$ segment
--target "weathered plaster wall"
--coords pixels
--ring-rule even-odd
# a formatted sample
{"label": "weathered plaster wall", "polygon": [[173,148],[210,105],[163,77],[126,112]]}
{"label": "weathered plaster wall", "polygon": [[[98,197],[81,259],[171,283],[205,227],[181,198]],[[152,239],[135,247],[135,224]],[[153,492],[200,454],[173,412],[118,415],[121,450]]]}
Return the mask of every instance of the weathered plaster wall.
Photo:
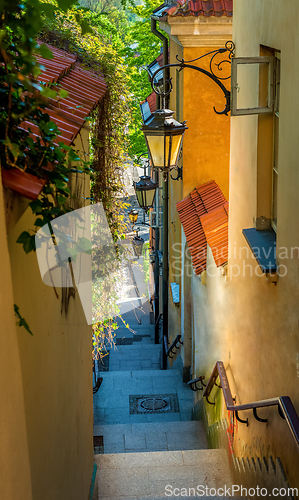
{"label": "weathered plaster wall", "polygon": [[[234,316],[230,326],[231,344],[231,368],[235,378],[242,402],[288,394],[299,413],[298,378],[298,346],[299,336],[298,309],[299,271],[298,250],[294,251],[291,259],[291,249],[299,246],[298,201],[299,174],[298,165],[298,130],[296,124],[298,119],[299,103],[294,91],[299,82],[299,67],[297,63],[299,54],[299,34],[298,29],[299,9],[297,1],[289,2],[287,10],[279,0],[259,2],[255,0],[249,4],[242,0],[235,5],[234,40],[236,44],[236,56],[259,56],[261,44],[281,51],[281,77],[280,98],[278,212],[277,243],[279,263],[286,266],[287,274],[280,277],[276,287],[267,283],[264,277],[250,276],[248,268],[243,277],[232,277]],[[237,248],[247,246],[241,232],[242,228],[253,227],[257,208],[258,177],[257,170],[263,167],[257,163],[257,149],[262,147],[261,140],[257,146],[257,137],[259,121],[257,117],[232,117],[230,188],[231,192],[230,215],[230,243]],[[294,480],[296,476],[291,448],[286,452],[284,443],[288,438],[286,429],[275,412],[267,410],[270,421],[266,429],[254,422],[247,432],[240,428],[240,443],[250,435],[250,440],[255,435],[284,459],[289,476]],[[231,276],[243,262],[232,251],[229,263]],[[289,255],[284,260],[281,251]],[[247,264],[251,259],[244,259]]]}
{"label": "weathered plaster wall", "polygon": [[[281,51],[281,79],[280,98],[278,216],[277,237],[278,259],[282,273],[276,286],[267,282],[265,276],[261,276],[256,263],[242,234],[242,229],[254,227],[259,208],[268,196],[267,176],[263,175],[263,163],[257,159],[267,153],[268,139],[262,142],[263,120],[255,116],[231,117],[231,140],[229,234],[230,247],[228,277],[226,282],[222,276],[208,280],[204,291],[194,279],[192,284],[196,342],[196,375],[209,375],[214,362],[218,359],[224,361],[237,403],[243,403],[285,395],[290,396],[299,414],[299,378],[298,371],[299,349],[299,319],[298,312],[299,286],[299,256],[298,191],[299,185],[298,152],[298,130],[299,102],[295,90],[299,84],[299,32],[298,28],[299,10],[298,2],[294,0],[288,3],[288,8],[278,0],[250,1],[240,0],[234,4],[234,41],[236,45],[236,56],[260,56],[261,44]],[[276,409],[260,409],[259,416],[268,418],[268,425],[257,422],[251,412],[243,412],[241,418],[249,417],[249,427],[238,423],[234,440],[235,455],[247,456],[280,456],[291,486],[298,486],[298,453],[294,446],[285,422],[280,418]],[[212,407],[205,406],[209,415],[214,411]],[[248,94],[252,91],[249,87],[244,89]],[[220,390],[214,389],[214,396]]]}
{"label": "weathered plaster wall", "polygon": [[14,301],[9,254],[6,239],[6,233],[2,187],[0,170],[0,229],[3,239],[0,249],[0,274],[1,278],[0,297],[0,316],[1,324],[0,347],[0,398],[1,402],[0,421],[0,484],[1,498],[8,500],[16,500],[21,495],[24,500],[32,500],[30,469],[27,434],[24,398],[18,339],[21,335],[27,335],[24,330],[16,327],[16,319],[14,315]]}
{"label": "weathered plaster wall", "polygon": [[[92,358],[91,326],[87,325],[80,299],[77,292],[69,298],[68,307],[66,297],[69,289],[56,288],[57,297],[53,288],[44,284],[41,277],[35,252],[26,255],[21,245],[15,242],[22,231],[33,228],[34,218],[29,207],[11,230],[8,236],[8,248],[11,266],[13,300],[19,307],[34,335],[32,336],[22,328],[17,329],[17,345],[12,348],[12,355],[16,356],[20,353],[19,365],[15,368],[16,389],[11,389],[10,419],[16,434],[21,441],[12,446],[11,457],[19,454],[13,469],[13,474],[23,476],[28,466],[25,459],[23,465],[18,466],[19,460],[26,448],[22,434],[22,410],[25,414],[28,450],[32,489],[32,500],[56,500],[62,498],[66,500],[80,500],[88,498],[93,466]],[[84,197],[89,197],[89,177],[82,174],[74,174],[72,184],[72,192],[78,195],[78,200],[73,208],[78,208],[85,203]],[[19,396],[20,414],[14,415],[14,400]],[[20,493],[30,500],[25,488],[20,487],[18,493],[11,500],[19,498]],[[88,146],[88,129],[82,131],[82,143]],[[24,393],[20,394],[18,386],[21,377]],[[81,149],[81,140],[78,136],[77,147]],[[2,293],[6,288],[2,285]],[[9,370],[13,370],[15,362]],[[2,496],[8,500],[10,496]]]}
{"label": "weathered plaster wall", "polygon": [[[202,73],[186,68],[184,72],[184,118],[187,122],[188,129],[185,134],[183,158],[184,170],[184,180],[183,197],[187,196],[195,187],[211,180],[215,180],[222,190],[228,200],[229,168],[229,144],[230,122],[229,117],[218,115],[213,111],[213,106],[219,111],[224,110],[225,100],[222,92],[215,83]],[[214,49],[213,47],[185,47],[184,52],[184,57],[186,61],[194,59]],[[209,70],[209,58],[204,58],[194,64]],[[229,64],[227,70],[230,71]]]}
{"label": "weathered plaster wall", "polygon": [[[171,68],[173,91],[170,96],[170,109],[180,110],[175,117],[181,121],[187,120],[188,129],[185,133],[183,147],[183,153],[181,163],[183,167],[183,180],[177,181],[169,180],[169,282],[174,281],[180,284],[181,303],[179,307],[173,305],[171,293],[169,303],[169,336],[170,342],[180,333],[184,335],[180,318],[183,313],[182,306],[185,283],[183,278],[184,268],[184,256],[185,248],[182,244],[179,218],[176,208],[176,203],[188,195],[196,186],[215,179],[228,200],[229,162],[229,142],[230,124],[229,117],[216,115],[213,110],[214,105],[218,111],[224,108],[225,100],[222,92],[212,80],[198,72],[186,68],[178,74],[176,68]],[[170,63],[177,62],[176,56],[187,61],[198,57],[216,48],[214,47],[206,47],[183,46],[170,39]],[[181,356],[183,367],[190,357],[182,347],[177,357]],[[209,70],[209,58],[194,63]],[[229,70],[228,64],[224,72]]]}

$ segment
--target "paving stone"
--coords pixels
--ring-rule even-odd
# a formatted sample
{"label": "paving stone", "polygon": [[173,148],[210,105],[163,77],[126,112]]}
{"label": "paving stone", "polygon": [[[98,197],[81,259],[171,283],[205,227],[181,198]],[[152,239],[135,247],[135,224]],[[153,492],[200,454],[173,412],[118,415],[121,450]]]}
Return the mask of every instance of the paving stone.
{"label": "paving stone", "polygon": [[125,449],[124,442],[120,443],[105,443],[104,441],[104,453],[106,454],[121,453],[125,453]]}
{"label": "paving stone", "polygon": [[169,448],[167,446],[166,433],[162,431],[158,432],[153,432],[153,430],[149,430],[149,431],[145,433],[146,445],[146,449],[150,451],[161,451],[166,450]]}
{"label": "paving stone", "polygon": [[125,470],[119,469],[114,469],[113,471],[105,469],[106,470],[101,469],[98,475],[98,479],[102,496],[107,496],[114,499],[120,491],[128,495],[146,495],[150,489],[150,482],[147,469],[145,469],[141,475],[140,469],[126,468]]}
{"label": "paving stone", "polygon": [[133,359],[131,360],[120,360],[119,369],[120,370],[128,371],[129,370],[141,370],[141,361],[133,360]]}
{"label": "paving stone", "polygon": [[152,363],[151,359],[142,359],[141,362],[141,369],[147,369],[151,368],[152,364]]}
{"label": "paving stone", "polygon": [[146,434],[142,433],[137,434],[131,431],[132,432],[126,432],[125,435],[125,449],[128,450],[145,450],[146,448],[146,444],[145,435]]}

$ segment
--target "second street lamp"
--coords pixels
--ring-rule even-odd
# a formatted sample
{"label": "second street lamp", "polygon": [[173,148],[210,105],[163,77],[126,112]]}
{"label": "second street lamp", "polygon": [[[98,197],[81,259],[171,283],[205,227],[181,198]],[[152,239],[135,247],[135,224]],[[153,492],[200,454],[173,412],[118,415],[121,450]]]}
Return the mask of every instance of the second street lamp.
{"label": "second street lamp", "polygon": [[140,178],[139,182],[135,183],[134,182],[134,186],[138,203],[140,207],[146,211],[153,206],[155,197],[156,190],[158,186],[158,183],[154,183],[150,177],[145,175]]}

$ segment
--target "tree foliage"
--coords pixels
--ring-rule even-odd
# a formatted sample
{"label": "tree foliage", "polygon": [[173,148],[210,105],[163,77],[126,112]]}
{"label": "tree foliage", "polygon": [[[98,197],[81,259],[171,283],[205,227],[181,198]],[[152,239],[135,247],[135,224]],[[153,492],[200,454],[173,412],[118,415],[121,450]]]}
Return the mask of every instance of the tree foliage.
{"label": "tree foliage", "polygon": [[125,58],[128,73],[130,77],[129,81],[130,91],[133,97],[131,106],[132,122],[129,132],[129,152],[131,157],[134,158],[146,150],[143,134],[140,130],[142,123],[140,108],[140,103],[147,98],[152,91],[148,78],[147,65],[159,56],[161,49],[161,42],[151,31],[151,22],[150,17],[154,9],[161,5],[161,0],[144,0],[143,5],[137,5],[130,7],[131,11],[136,14],[137,19],[130,27],[128,31],[128,42],[126,47],[123,51]]}

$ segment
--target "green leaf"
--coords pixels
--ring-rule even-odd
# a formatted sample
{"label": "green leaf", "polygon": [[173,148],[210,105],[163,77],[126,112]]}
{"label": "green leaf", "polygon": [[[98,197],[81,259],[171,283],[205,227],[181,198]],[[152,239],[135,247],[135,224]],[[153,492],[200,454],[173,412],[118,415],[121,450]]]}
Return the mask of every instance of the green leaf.
{"label": "green leaf", "polygon": [[23,245],[24,250],[26,254],[31,252],[35,250],[35,236],[33,235],[32,234]]}
{"label": "green leaf", "polygon": [[78,5],[78,2],[73,0],[58,0],[58,1],[59,9],[60,7],[63,11],[67,11],[72,5]]}
{"label": "green leaf", "polygon": [[81,31],[82,35],[84,35],[88,33],[93,33],[93,30],[89,24],[89,23],[84,20],[82,20],[79,22],[80,28],[81,26]]}
{"label": "green leaf", "polygon": [[55,179],[54,181],[55,185],[58,189],[64,190],[66,184],[64,183],[66,182],[64,182],[59,179]]}
{"label": "green leaf", "polygon": [[37,200],[32,201],[29,205],[34,213],[41,213],[43,205],[41,200],[37,199]]}
{"label": "green leaf", "polygon": [[45,225],[45,223],[43,219],[39,218],[37,218],[34,224],[37,227],[41,227]]}
{"label": "green leaf", "polygon": [[28,333],[33,336],[33,334],[29,326],[24,317],[22,317],[19,311],[19,307],[15,304],[14,305],[14,309],[15,315],[18,319],[19,321],[16,322],[17,326],[21,327],[22,326],[26,329]]}
{"label": "green leaf", "polygon": [[41,92],[42,95],[49,98],[53,98],[57,97],[57,92],[52,89],[48,87],[42,87]]}
{"label": "green leaf", "polygon": [[11,142],[9,138],[7,137],[4,142],[5,145],[7,145],[15,159],[20,155],[20,152],[19,145],[12,142]]}
{"label": "green leaf", "polygon": [[41,3],[40,5],[41,11],[43,11],[47,18],[52,19],[54,18],[54,14],[56,9],[56,7],[54,4],[46,3]]}
{"label": "green leaf", "polygon": [[25,231],[24,230],[18,238],[16,242],[19,243],[24,244],[28,239],[31,236],[29,232]]}
{"label": "green leaf", "polygon": [[69,94],[68,91],[67,91],[64,89],[60,89],[59,92],[59,97],[64,98],[66,98],[68,95]]}
{"label": "green leaf", "polygon": [[53,59],[54,57],[54,56],[51,50],[44,44],[41,44],[37,50],[37,52],[44,58],[49,59]]}

